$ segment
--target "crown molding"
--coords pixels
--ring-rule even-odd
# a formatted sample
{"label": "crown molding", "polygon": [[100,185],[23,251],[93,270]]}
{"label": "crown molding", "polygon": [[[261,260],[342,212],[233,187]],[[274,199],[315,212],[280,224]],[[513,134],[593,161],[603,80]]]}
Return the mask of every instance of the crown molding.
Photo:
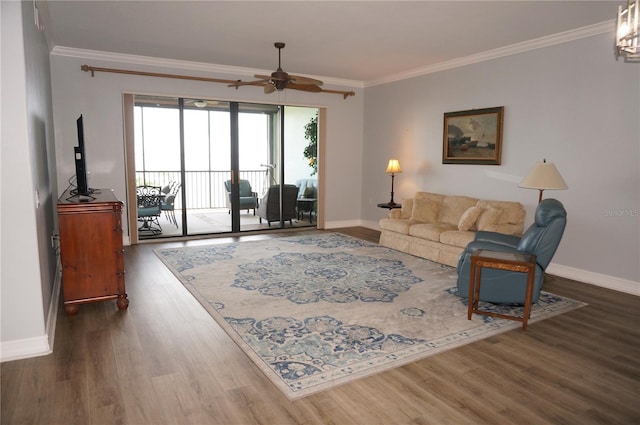
{"label": "crown molding", "polygon": [[[563,32],[526,41],[464,57],[457,58],[450,60],[392,75],[375,80],[363,81],[333,78],[313,75],[299,75],[321,80],[327,85],[331,85],[358,88],[365,88],[389,83],[495,59],[577,40],[615,31],[615,19],[603,22]],[[252,77],[256,74],[271,74],[271,70],[259,69],[170,59],[67,47],[63,46],[55,46],[51,51],[51,55],[131,64],[209,73],[231,75],[239,77]]]}
{"label": "crown molding", "polygon": [[392,75],[379,79],[365,82],[364,87],[370,87],[398,81],[477,63],[512,55],[560,44],[605,33],[612,32],[615,30],[615,19],[567,31],[526,41],[464,57],[457,58],[412,70],[402,73]]}
{"label": "crown molding", "polygon": [[[209,73],[231,75],[235,77],[252,77],[256,74],[265,74],[270,75],[273,70],[257,69],[208,63],[187,61],[153,57],[83,49],[61,46],[55,46],[51,51],[51,55],[55,56],[79,58],[89,60],[96,60],[164,68],[168,68]],[[331,85],[355,88],[363,88],[365,82],[354,80],[341,79],[295,73],[298,75],[316,79],[323,81],[327,85]]]}

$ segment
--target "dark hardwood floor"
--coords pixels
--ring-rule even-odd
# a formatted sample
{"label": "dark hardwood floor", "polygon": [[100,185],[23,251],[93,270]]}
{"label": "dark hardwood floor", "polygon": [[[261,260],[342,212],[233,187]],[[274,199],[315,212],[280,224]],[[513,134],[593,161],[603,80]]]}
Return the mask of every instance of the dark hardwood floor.
{"label": "dark hardwood floor", "polygon": [[[640,424],[640,298],[549,275],[544,290],[587,302],[588,306],[529,326],[527,332],[518,329],[292,402],[271,384],[152,252],[157,248],[292,236],[291,232],[238,237],[139,245],[125,248],[126,286],[130,301],[129,311],[119,312],[114,301],[83,305],[76,317],[66,317],[60,307],[53,355],[1,364],[1,424],[415,424]],[[379,233],[362,227],[337,230],[377,243]]]}

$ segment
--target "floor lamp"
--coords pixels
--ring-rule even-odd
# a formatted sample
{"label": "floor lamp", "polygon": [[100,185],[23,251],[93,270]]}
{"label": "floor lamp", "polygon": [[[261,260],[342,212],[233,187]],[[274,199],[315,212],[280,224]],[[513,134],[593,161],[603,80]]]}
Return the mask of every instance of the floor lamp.
{"label": "floor lamp", "polygon": [[561,190],[569,188],[553,163],[546,162],[546,158],[542,162],[536,163],[533,167],[517,187],[539,190],[539,203],[541,202],[544,189],[553,190]]}
{"label": "floor lamp", "polygon": [[386,173],[391,174],[391,199],[388,205],[391,206],[396,205],[394,201],[394,180],[395,174],[401,173],[402,171],[400,167],[399,161],[396,159],[390,159],[387,166]]}

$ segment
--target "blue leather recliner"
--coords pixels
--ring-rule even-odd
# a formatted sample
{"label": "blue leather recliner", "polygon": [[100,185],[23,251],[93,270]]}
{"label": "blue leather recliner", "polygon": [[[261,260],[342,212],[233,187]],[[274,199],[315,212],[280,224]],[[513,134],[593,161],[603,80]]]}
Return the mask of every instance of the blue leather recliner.
{"label": "blue leather recliner", "polygon": [[[521,238],[494,232],[478,231],[475,238],[466,248],[460,256],[457,268],[458,274],[457,284],[458,296],[468,298],[470,275],[471,254],[480,249],[510,252],[523,252],[536,255],[536,267],[532,302],[537,302],[543,285],[544,273],[559,245],[566,225],[566,211],[561,203],[554,199],[544,199],[538,206],[535,212],[535,222],[525,232]],[[481,281],[480,300],[498,304],[524,304],[527,279],[526,273],[514,272],[487,268],[483,268],[481,275]]]}

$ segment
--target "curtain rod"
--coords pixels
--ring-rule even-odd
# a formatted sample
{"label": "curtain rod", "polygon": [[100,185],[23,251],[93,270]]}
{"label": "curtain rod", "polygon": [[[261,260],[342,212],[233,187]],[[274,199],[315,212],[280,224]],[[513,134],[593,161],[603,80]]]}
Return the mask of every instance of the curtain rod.
{"label": "curtain rod", "polygon": [[[91,77],[94,77],[95,72],[117,73],[122,74],[154,77],[167,78],[189,80],[228,84],[233,86],[242,80],[232,80],[203,77],[181,75],[139,71],[109,68],[94,67],[85,64],[80,67],[82,71],[91,73]],[[342,91],[319,88],[318,92],[322,92],[336,94],[341,94],[345,100],[349,96],[355,96],[355,92],[351,91]],[[234,87],[238,90],[238,85]],[[261,86],[263,84],[255,84]]]}

